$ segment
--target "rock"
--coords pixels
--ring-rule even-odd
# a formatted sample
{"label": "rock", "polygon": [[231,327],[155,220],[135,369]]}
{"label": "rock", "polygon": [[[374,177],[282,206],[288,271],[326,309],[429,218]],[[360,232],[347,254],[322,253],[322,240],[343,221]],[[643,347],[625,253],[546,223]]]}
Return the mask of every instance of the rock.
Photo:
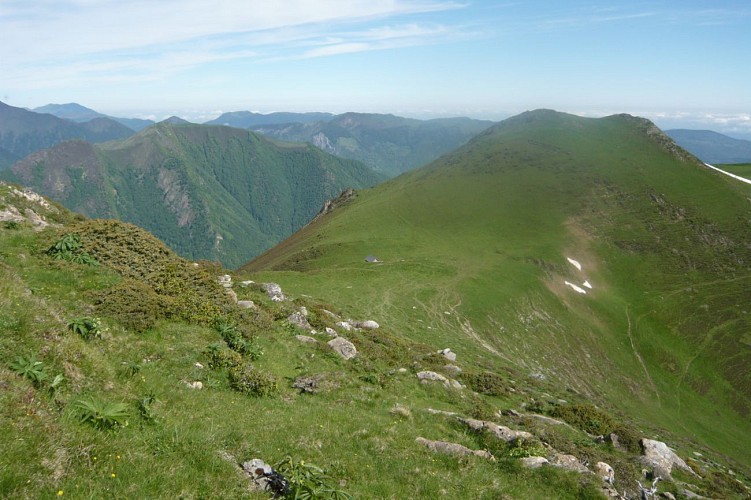
{"label": "rock", "polygon": [[346,339],[342,337],[335,337],[326,343],[339,355],[346,360],[353,358],[357,355],[357,351],[355,346],[351,342]]}
{"label": "rock", "polygon": [[202,382],[198,381],[193,381],[195,382],[186,382],[187,387],[192,388],[190,389],[195,389],[199,390],[203,388],[203,386]]}
{"label": "rock", "polygon": [[550,464],[554,466],[573,471],[583,473],[588,472],[587,467],[582,464],[577,457],[568,454],[556,453],[550,461]]}
{"label": "rock", "polygon": [[450,388],[461,389],[464,387],[457,381],[453,379],[450,379],[442,375],[432,371],[421,371],[416,374],[418,379],[423,383],[436,382],[441,382],[445,387]]}
{"label": "rock", "polygon": [[352,324],[351,324],[347,321],[340,321],[336,323],[336,327],[337,326],[346,331],[351,331],[353,328]]}
{"label": "rock", "polygon": [[610,442],[615,449],[622,451],[626,451],[624,447],[620,444],[619,440],[619,436],[615,433],[612,433],[608,435],[604,437],[604,438],[606,442]]}
{"label": "rock", "polygon": [[236,303],[238,302],[238,298],[236,292],[231,288],[226,288],[226,292],[227,294],[234,303]]}
{"label": "rock", "polygon": [[465,424],[473,430],[478,432],[485,431],[489,432],[501,440],[508,442],[518,439],[531,439],[533,436],[530,432],[513,430],[507,427],[496,424],[492,422],[473,419],[468,419],[460,418],[459,421]]}
{"label": "rock", "polygon": [[671,473],[674,466],[693,474],[695,474],[693,470],[663,442],[644,438],[639,442],[642,448],[643,460],[647,465],[652,467],[655,476],[665,479],[672,479]]}
{"label": "rock", "polygon": [[307,319],[308,313],[307,309],[304,307],[300,307],[299,309],[293,312],[287,317],[287,321],[291,324],[298,328],[303,329],[307,331],[311,330],[312,328]]}
{"label": "rock", "polygon": [[286,496],[289,492],[289,485],[286,479],[269,465],[260,459],[253,459],[242,464],[242,469],[249,477],[251,481],[251,491],[268,491],[272,492],[275,498]]}
{"label": "rock", "polygon": [[456,374],[460,374],[463,370],[458,366],[452,364],[448,364],[444,366],[444,369],[449,372]]}
{"label": "rock", "polygon": [[334,381],[329,380],[328,375],[324,373],[314,375],[297,377],[294,381],[292,385],[293,388],[300,390],[301,393],[310,393],[312,394],[338,387],[338,384]]}
{"label": "rock", "polygon": [[256,307],[255,303],[251,300],[241,300],[237,302],[237,304],[240,308],[247,309],[256,309]]}
{"label": "rock", "polygon": [[493,456],[488,451],[482,450],[472,450],[460,444],[440,441],[433,441],[420,437],[416,438],[416,443],[424,445],[430,450],[434,452],[458,456],[464,456],[473,455],[492,460],[495,460]]}
{"label": "rock", "polygon": [[262,289],[272,301],[276,302],[280,302],[286,300],[286,298],[280,286],[276,283],[265,283],[262,287]]}
{"label": "rock", "polygon": [[372,320],[368,320],[364,321],[355,323],[355,327],[368,330],[374,330],[379,328],[379,324],[376,322]]}
{"label": "rock", "polygon": [[226,288],[231,288],[232,286],[232,279],[230,275],[224,274],[226,275],[219,276],[218,279],[220,285]]}
{"label": "rock", "polygon": [[516,417],[520,417],[521,415],[520,413],[513,409],[506,409],[501,411],[501,415],[506,416]]}
{"label": "rock", "polygon": [[672,493],[665,491],[666,492],[661,492],[661,495],[662,497],[667,499],[668,500],[676,500],[676,498]]}
{"label": "rock", "polygon": [[338,333],[333,329],[329,327],[326,327],[324,331],[326,334],[332,337],[334,337],[338,336]]}
{"label": "rock", "polygon": [[614,480],[614,469],[608,464],[604,462],[598,462],[595,466],[595,474],[602,479],[605,483],[613,484]]}
{"label": "rock", "polygon": [[530,378],[534,379],[535,380],[545,380],[545,378],[546,378],[544,374],[537,372],[535,373],[530,374]]}
{"label": "rock", "polygon": [[534,469],[541,467],[542,465],[549,464],[547,458],[536,456],[525,457],[520,459],[522,466],[527,468]]}
{"label": "rock", "polygon": [[196,362],[194,365],[195,367],[199,369],[203,369],[204,367],[204,365],[199,362]]}
{"label": "rock", "polygon": [[440,354],[448,360],[452,362],[456,361],[457,355],[453,352],[452,352],[450,348],[446,348],[437,352]]}
{"label": "rock", "polygon": [[309,336],[303,335],[296,335],[295,338],[301,342],[306,343],[317,343],[318,341],[314,338]]}
{"label": "rock", "polygon": [[246,287],[250,285],[255,283],[254,281],[250,280],[244,280],[246,281],[241,281],[240,284],[241,287]]}

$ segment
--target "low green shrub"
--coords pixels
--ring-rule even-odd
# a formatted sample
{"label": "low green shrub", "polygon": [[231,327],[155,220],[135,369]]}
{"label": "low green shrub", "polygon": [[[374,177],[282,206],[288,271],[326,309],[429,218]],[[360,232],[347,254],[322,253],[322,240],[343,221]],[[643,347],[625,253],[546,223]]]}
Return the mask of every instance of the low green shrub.
{"label": "low green shrub", "polygon": [[65,235],[48,249],[46,253],[54,259],[59,260],[64,260],[87,265],[98,266],[99,262],[93,257],[82,249],[82,243],[79,235],[74,233],[70,233]]}
{"label": "low green shrub", "polygon": [[590,434],[597,435],[607,435],[614,431],[619,424],[608,414],[602,411],[590,404],[585,403],[583,404],[564,404],[555,406],[550,413],[554,417],[559,418],[576,427]]}
{"label": "low green shrub", "polygon": [[85,340],[90,340],[96,338],[101,338],[103,332],[100,319],[96,317],[80,317],[82,318],[77,318],[69,322],[67,326],[70,331],[79,335]]}
{"label": "low green shrub", "polygon": [[529,439],[517,438],[507,444],[507,455],[513,458],[521,458],[533,456],[540,456],[545,457],[548,452],[540,441],[539,439],[533,438]]}
{"label": "low green shrub", "polygon": [[208,366],[212,369],[222,369],[227,368],[232,369],[241,366],[243,363],[243,357],[237,352],[229,349],[220,343],[215,343],[208,346],[204,352],[208,359]]}
{"label": "low green shrub", "polygon": [[289,484],[289,492],[284,498],[297,499],[325,499],[348,500],[353,497],[345,492],[338,489],[331,484],[333,480],[327,474],[323,469],[315,465],[302,460],[298,461],[294,461],[288,457],[273,467],[286,478]]}
{"label": "low green shrub", "polygon": [[77,411],[80,422],[92,424],[97,430],[110,430],[127,425],[129,415],[128,406],[124,403],[118,403],[106,402],[92,396],[79,400],[73,405]]}
{"label": "low green shrub", "polygon": [[20,356],[10,364],[10,369],[20,376],[30,381],[38,388],[47,377],[46,368],[43,362],[37,360],[33,354],[28,358]]}
{"label": "low green shrub", "polygon": [[113,318],[125,327],[139,333],[152,328],[157,321],[166,316],[167,308],[164,300],[149,286],[144,283],[130,279],[126,279],[121,282],[99,293],[95,299],[95,305],[99,313]]}
{"label": "low green shrub", "polygon": [[272,374],[261,371],[249,364],[245,364],[231,369],[228,374],[230,388],[248,395],[258,397],[264,397],[271,396],[277,393],[278,389],[277,378]]}
{"label": "low green shrub", "polygon": [[473,391],[490,396],[503,396],[508,394],[508,386],[505,379],[499,375],[492,372],[465,372],[460,375],[460,380],[470,387]]}

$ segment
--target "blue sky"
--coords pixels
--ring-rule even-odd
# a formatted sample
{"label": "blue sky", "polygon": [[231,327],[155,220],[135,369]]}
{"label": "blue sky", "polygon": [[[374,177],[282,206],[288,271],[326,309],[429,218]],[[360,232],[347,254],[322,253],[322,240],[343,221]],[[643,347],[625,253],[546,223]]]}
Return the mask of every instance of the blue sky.
{"label": "blue sky", "polygon": [[651,118],[664,127],[706,128],[751,138],[751,2],[747,0],[581,1],[375,0],[0,0],[0,100],[15,106],[35,107],[50,103],[76,102],[111,115],[161,118],[174,114],[196,121],[206,121],[225,111],[347,111],[380,112],[419,117],[463,115],[497,120],[528,109],[544,107],[590,116],[626,112]]}

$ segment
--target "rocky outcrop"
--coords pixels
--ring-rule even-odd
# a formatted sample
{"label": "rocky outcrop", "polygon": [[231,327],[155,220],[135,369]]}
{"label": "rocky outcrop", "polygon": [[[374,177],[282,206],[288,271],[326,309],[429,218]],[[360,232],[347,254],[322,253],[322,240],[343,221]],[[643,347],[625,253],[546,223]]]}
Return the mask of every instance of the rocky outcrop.
{"label": "rocky outcrop", "polygon": [[416,438],[416,443],[424,445],[433,452],[458,456],[467,456],[472,455],[492,460],[495,460],[492,454],[484,450],[472,450],[460,444],[440,441],[432,441],[421,437]]}
{"label": "rocky outcrop", "polygon": [[538,468],[544,465],[549,464],[548,458],[537,456],[531,456],[529,457],[524,457],[520,459],[522,466],[527,468],[534,469]]}
{"label": "rocky outcrop", "polygon": [[267,491],[272,493],[275,498],[284,496],[289,493],[289,485],[286,479],[269,465],[260,459],[254,459],[244,462],[241,466],[243,471],[247,474],[251,482],[250,487],[251,491]]}
{"label": "rocky outcrop", "polygon": [[272,301],[276,302],[280,302],[286,300],[285,296],[279,284],[271,282],[273,283],[265,283],[262,287],[262,289]]}
{"label": "rocky outcrop", "polygon": [[583,473],[589,472],[586,466],[581,463],[577,457],[568,454],[556,453],[550,458],[550,464],[557,467],[576,472]]}
{"label": "rocky outcrop", "polygon": [[375,321],[371,320],[367,320],[360,322],[356,322],[354,326],[357,328],[368,330],[373,330],[378,329],[380,325]]}
{"label": "rocky outcrop", "polygon": [[432,371],[421,371],[416,374],[417,378],[423,383],[438,382],[442,383],[446,388],[462,389],[463,387],[459,382],[453,379],[450,379],[442,375]]}
{"label": "rocky outcrop", "polygon": [[456,361],[457,356],[456,355],[450,348],[446,348],[439,351],[437,352],[449,361],[452,362]]}
{"label": "rocky outcrop", "polygon": [[293,312],[287,317],[287,321],[291,324],[298,328],[309,331],[313,328],[307,320],[308,312],[305,307],[301,307]]}

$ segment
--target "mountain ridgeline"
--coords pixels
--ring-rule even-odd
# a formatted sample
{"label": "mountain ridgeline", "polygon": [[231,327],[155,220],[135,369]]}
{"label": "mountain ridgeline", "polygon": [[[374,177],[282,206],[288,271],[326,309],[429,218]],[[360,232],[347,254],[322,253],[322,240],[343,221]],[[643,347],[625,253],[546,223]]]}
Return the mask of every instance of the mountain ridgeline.
{"label": "mountain ridgeline", "polygon": [[294,232],[310,220],[327,200],[335,197],[346,188],[360,188],[373,185],[383,178],[363,164],[334,157],[312,146],[276,143],[249,131],[226,127],[177,124],[161,122],[125,140],[96,145],[81,141],[71,141],[31,155],[0,174],[4,179],[31,187],[70,208],[91,217],[114,218],[134,223],[151,231],[182,255],[196,259],[219,260],[228,267],[237,266]]}
{"label": "mountain ridgeline", "polygon": [[65,140],[80,139],[92,142],[102,142],[129,137],[134,133],[131,129],[109,118],[102,116],[94,117],[84,123],[78,123],[44,113],[38,113],[15,107],[0,102],[0,169],[5,168],[20,158],[39,150],[51,147]]}
{"label": "mountain ridgeline", "polygon": [[[412,340],[444,344],[481,363],[497,363],[525,377],[549,380],[568,388],[570,398],[584,397],[662,434],[670,434],[683,450],[712,447],[741,464],[751,464],[751,341],[747,299],[751,293],[751,192],[748,186],[706,168],[647,120],[626,115],[590,119],[540,109],[514,117],[493,126],[461,148],[428,165],[359,194],[358,198],[322,217],[242,269],[257,279],[275,279],[293,293],[306,293],[403,327],[401,332]],[[379,264],[365,263],[365,255],[377,256]]]}
{"label": "mountain ridgeline", "polygon": [[296,142],[310,142],[325,151],[341,157],[358,160],[387,175],[392,177],[426,164],[466,143],[471,138],[493,124],[489,121],[461,118],[446,118],[427,120],[420,120],[382,114],[344,113],[325,120],[309,122],[258,124],[250,126],[252,130],[277,139]]}
{"label": "mountain ridgeline", "polygon": [[666,134],[682,147],[704,161],[711,164],[742,163],[751,163],[751,141],[733,138],[716,132],[705,130],[674,129],[666,131]]}

